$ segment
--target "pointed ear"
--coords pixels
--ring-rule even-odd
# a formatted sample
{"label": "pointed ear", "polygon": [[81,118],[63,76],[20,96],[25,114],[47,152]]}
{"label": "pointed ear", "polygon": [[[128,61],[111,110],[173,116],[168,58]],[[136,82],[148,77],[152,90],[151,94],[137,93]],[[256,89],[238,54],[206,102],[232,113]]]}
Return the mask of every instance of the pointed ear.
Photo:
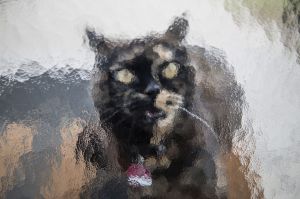
{"label": "pointed ear", "polygon": [[99,53],[102,55],[107,56],[111,51],[113,47],[113,43],[107,39],[101,34],[96,34],[94,30],[88,27],[86,29],[86,35],[88,39],[89,43],[89,45],[91,48],[95,53]]}
{"label": "pointed ear", "polygon": [[188,31],[189,25],[188,20],[183,17],[176,17],[174,21],[169,27],[165,34],[166,37],[172,40],[177,42],[181,42],[185,37]]}

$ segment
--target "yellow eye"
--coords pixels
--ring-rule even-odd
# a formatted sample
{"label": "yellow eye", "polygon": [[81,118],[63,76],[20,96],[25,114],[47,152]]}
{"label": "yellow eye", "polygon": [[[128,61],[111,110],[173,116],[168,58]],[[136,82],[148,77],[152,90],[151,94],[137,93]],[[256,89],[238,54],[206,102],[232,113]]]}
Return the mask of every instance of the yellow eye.
{"label": "yellow eye", "polygon": [[129,83],[133,82],[134,78],[134,76],[129,70],[125,69],[118,71],[116,75],[116,79],[121,82],[125,84],[129,84]]}
{"label": "yellow eye", "polygon": [[167,67],[162,71],[162,74],[165,78],[170,79],[171,79],[177,76],[179,66],[178,68],[178,65],[175,63],[169,63]]}

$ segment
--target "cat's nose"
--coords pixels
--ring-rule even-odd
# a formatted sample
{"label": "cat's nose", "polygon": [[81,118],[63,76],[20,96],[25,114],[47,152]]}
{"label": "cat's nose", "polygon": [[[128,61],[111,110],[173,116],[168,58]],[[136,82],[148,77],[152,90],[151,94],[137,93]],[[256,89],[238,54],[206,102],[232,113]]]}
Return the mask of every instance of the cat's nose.
{"label": "cat's nose", "polygon": [[144,91],[145,94],[152,95],[157,95],[160,91],[160,87],[155,81],[151,81],[147,86],[145,90]]}

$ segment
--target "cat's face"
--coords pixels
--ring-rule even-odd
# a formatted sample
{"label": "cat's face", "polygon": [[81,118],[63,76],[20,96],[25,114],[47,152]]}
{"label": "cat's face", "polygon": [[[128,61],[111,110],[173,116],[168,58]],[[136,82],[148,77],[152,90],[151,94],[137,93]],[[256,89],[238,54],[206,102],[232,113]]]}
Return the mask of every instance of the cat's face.
{"label": "cat's face", "polygon": [[[91,47],[95,46],[98,62],[96,65],[100,71],[100,78],[96,86],[99,91],[96,97],[95,102],[103,121],[111,121],[113,126],[123,122],[130,122],[142,127],[153,126],[157,121],[166,122],[172,122],[179,107],[186,105],[192,97],[194,78],[194,72],[193,67],[189,66],[189,62],[185,47],[181,43],[186,33],[187,23],[186,19],[178,18],[165,34],[159,36],[125,42],[110,42],[102,37],[92,35],[94,32],[88,32]],[[95,43],[97,38],[99,43]]]}

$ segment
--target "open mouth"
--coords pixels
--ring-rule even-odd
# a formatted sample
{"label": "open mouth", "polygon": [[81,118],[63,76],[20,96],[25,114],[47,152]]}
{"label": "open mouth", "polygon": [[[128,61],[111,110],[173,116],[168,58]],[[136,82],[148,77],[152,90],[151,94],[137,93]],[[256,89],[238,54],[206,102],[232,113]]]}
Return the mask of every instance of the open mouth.
{"label": "open mouth", "polygon": [[154,120],[165,117],[166,115],[164,111],[154,107],[153,107],[149,109],[148,108],[145,112],[145,115],[147,119],[152,121],[153,120]]}

